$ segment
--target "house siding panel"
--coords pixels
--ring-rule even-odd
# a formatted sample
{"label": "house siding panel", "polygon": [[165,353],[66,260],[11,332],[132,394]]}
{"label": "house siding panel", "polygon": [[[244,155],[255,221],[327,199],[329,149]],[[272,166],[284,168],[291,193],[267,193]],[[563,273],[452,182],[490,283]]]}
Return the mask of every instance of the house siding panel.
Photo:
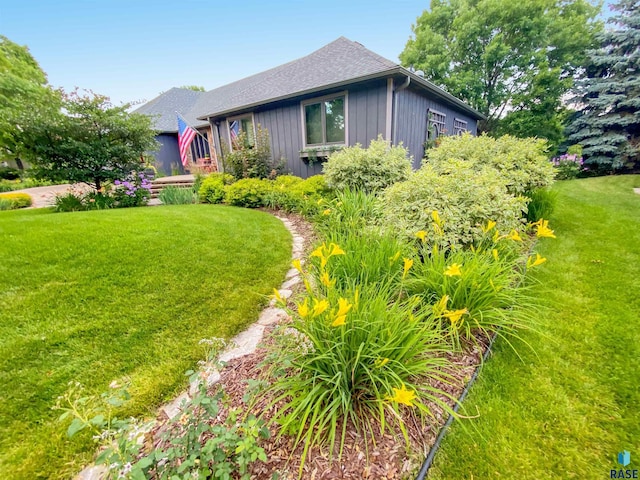
{"label": "house siding panel", "polygon": [[427,110],[434,109],[446,114],[446,122],[445,126],[447,134],[452,134],[454,118],[466,121],[468,129],[473,135],[477,134],[477,121],[469,116],[434,99],[410,89],[397,92],[397,102],[395,108],[397,108],[397,118],[396,135],[394,139],[395,144],[402,142],[413,157],[413,165],[415,169],[420,167],[424,153],[424,144],[426,140],[427,126]]}
{"label": "house siding panel", "polygon": [[182,165],[179,153],[177,134],[162,134],[155,137],[160,144],[159,149],[155,152],[156,166],[162,170],[165,174],[170,175],[172,172],[172,166],[178,168],[182,172]]}
{"label": "house siding panel", "polygon": [[380,134],[384,135],[386,127],[386,97],[387,93],[386,84],[386,79],[356,87],[348,89],[348,115],[349,137],[349,145],[355,145],[357,142],[364,146],[368,146],[371,140],[376,138]]}

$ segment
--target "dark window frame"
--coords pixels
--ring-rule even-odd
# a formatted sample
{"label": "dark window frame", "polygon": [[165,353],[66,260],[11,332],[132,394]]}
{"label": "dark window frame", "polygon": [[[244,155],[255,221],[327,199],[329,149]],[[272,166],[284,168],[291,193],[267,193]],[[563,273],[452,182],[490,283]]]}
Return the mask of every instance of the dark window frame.
{"label": "dark window frame", "polygon": [[[348,145],[348,92],[345,91],[310,99],[300,102],[303,148],[312,148],[326,146],[333,146]],[[327,142],[326,107],[325,103],[338,98],[343,98],[344,120],[344,141],[332,142]],[[321,110],[322,142],[309,144],[307,140],[306,106],[320,104]]]}

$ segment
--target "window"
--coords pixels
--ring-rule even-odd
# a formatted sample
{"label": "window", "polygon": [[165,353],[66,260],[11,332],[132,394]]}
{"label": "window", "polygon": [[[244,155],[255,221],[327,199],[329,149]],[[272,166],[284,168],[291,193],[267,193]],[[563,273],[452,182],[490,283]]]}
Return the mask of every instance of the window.
{"label": "window", "polygon": [[227,121],[229,132],[229,137],[232,147],[241,132],[245,133],[247,142],[249,146],[255,146],[255,135],[253,121],[253,114],[229,118]]}
{"label": "window", "polygon": [[304,130],[304,140],[305,146],[323,145],[330,144],[346,144],[346,95],[341,95],[328,98],[316,99],[302,103]]}
{"label": "window", "polygon": [[427,133],[427,141],[435,141],[439,137],[446,133],[446,114],[435,110],[430,109],[428,110]]}
{"label": "window", "polygon": [[453,134],[456,135],[462,135],[463,133],[468,131],[467,127],[467,123],[466,121],[455,118],[454,119]]}

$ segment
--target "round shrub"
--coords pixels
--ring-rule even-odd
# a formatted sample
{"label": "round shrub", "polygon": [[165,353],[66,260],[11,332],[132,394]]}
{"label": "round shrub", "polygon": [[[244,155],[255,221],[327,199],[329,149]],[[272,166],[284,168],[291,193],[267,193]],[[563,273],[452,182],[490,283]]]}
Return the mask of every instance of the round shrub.
{"label": "round shrub", "polygon": [[2,200],[3,209],[15,209],[28,207],[32,205],[32,200],[31,196],[25,193],[2,193],[0,196],[0,200]]}
{"label": "round shrub", "polygon": [[450,173],[458,164],[451,161],[456,160],[464,160],[469,168],[478,171],[490,166],[503,178],[509,192],[518,195],[535,189],[550,186],[553,182],[555,173],[546,153],[546,141],[533,138],[522,139],[506,135],[498,138],[494,138],[484,135],[477,137],[465,132],[465,135],[441,137],[438,147],[427,151],[427,157],[425,161],[438,173]]}
{"label": "round shrub", "polygon": [[[454,161],[450,162],[453,167],[447,174],[438,173],[431,165],[426,165],[412,175],[407,181],[395,184],[386,190],[383,197],[383,223],[387,228],[414,239],[416,232],[423,230],[427,233],[427,240],[438,243],[442,242],[454,245],[464,245],[480,239],[483,233],[482,228],[489,220],[497,222],[497,228],[504,233],[523,226],[522,218],[527,206],[527,198],[509,194],[503,180],[495,175],[495,171],[490,167],[476,171],[464,162]],[[434,210],[438,212],[443,224],[442,235],[434,228],[432,214]]]}
{"label": "round shrub", "polygon": [[308,178],[299,183],[295,186],[294,190],[298,193],[305,196],[325,196],[331,192],[331,188],[327,184],[326,178],[322,175],[316,175]]}
{"label": "round shrub", "polygon": [[214,204],[221,203],[225,197],[225,187],[234,182],[234,177],[228,174],[218,173],[213,173],[203,180],[198,191],[199,201],[203,203],[209,203]]}
{"label": "round shrub", "polygon": [[411,172],[411,161],[405,148],[400,145],[391,147],[380,135],[377,140],[371,141],[369,148],[365,149],[359,144],[353,147],[348,147],[331,155],[323,168],[327,183],[330,187],[342,190],[347,189],[361,189],[367,192],[377,192],[397,182],[406,180]]}
{"label": "round shrub", "polygon": [[297,186],[303,182],[302,178],[292,175],[282,175],[277,177],[273,180],[273,184],[274,188],[281,190],[288,190]]}
{"label": "round shrub", "polygon": [[273,189],[271,181],[252,178],[247,178],[238,181],[226,187],[225,203],[230,205],[251,208],[256,208],[264,205],[264,197]]}
{"label": "round shrub", "polygon": [[20,170],[10,167],[0,167],[0,179],[11,180],[16,180],[20,178]]}

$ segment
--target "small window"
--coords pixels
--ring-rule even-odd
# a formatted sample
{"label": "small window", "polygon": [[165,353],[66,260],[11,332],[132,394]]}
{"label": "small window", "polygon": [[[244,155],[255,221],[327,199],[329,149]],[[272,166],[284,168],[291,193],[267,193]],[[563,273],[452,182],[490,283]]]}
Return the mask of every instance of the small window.
{"label": "small window", "polygon": [[427,134],[427,141],[435,141],[439,137],[446,134],[446,114],[435,110],[429,109],[428,111]]}
{"label": "small window", "polygon": [[468,131],[467,125],[466,121],[455,118],[454,119],[453,135],[462,135],[463,133]]}
{"label": "small window", "polygon": [[230,140],[232,145],[236,143],[240,133],[244,133],[246,136],[246,141],[250,147],[255,145],[255,135],[252,115],[245,115],[247,116],[235,117],[227,120],[229,131]]}
{"label": "small window", "polygon": [[320,101],[303,102],[304,138],[306,146],[334,144],[346,144],[345,113],[345,95],[324,99]]}

